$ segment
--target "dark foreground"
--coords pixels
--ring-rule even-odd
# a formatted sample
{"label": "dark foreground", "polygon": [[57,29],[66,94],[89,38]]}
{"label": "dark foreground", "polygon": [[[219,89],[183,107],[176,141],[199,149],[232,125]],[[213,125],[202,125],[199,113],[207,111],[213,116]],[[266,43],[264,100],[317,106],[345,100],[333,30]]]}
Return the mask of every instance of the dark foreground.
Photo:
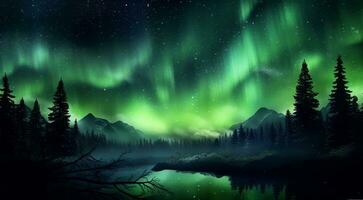
{"label": "dark foreground", "polygon": [[[347,157],[334,157],[316,158],[286,155],[268,155],[261,159],[241,162],[235,161],[228,162],[222,159],[212,160],[200,159],[196,161],[186,162],[160,163],[154,166],[153,171],[173,170],[193,172],[200,172],[218,177],[228,177],[229,183],[232,189],[239,192],[240,196],[231,199],[259,199],[257,197],[251,198],[251,190],[263,194],[272,187],[273,196],[266,199],[282,199],[286,200],[293,199],[301,200],[314,199],[363,199],[363,190],[361,182],[363,178],[363,160],[361,156]],[[86,199],[90,200],[107,199],[176,199],[173,195],[160,190],[140,196],[117,195],[112,197],[106,194],[102,185],[68,180],[74,176],[64,176],[64,162],[24,161],[1,161],[0,182],[1,199],[75,199],[79,200]],[[171,189],[178,190],[182,193],[188,192],[190,188],[174,188],[191,180],[189,175],[181,174],[172,186],[165,185],[165,189]],[[98,177],[93,174],[81,173],[81,178],[96,180],[109,180],[102,177]],[[208,193],[202,199],[212,199],[213,191],[209,191],[207,186]],[[112,193],[112,189],[106,187],[107,191]],[[200,185],[187,185],[194,188]],[[112,168],[115,172],[121,168]],[[195,195],[190,195],[187,199],[191,199]],[[242,194],[249,193],[249,198]],[[109,176],[117,176],[112,172]]]}

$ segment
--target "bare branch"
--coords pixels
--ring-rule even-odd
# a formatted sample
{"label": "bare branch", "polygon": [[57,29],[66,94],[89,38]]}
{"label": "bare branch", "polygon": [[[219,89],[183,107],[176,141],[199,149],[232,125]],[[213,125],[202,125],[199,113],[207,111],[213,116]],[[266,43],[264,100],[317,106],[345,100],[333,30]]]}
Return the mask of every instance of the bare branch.
{"label": "bare branch", "polygon": [[[112,170],[121,166],[118,166],[124,161],[123,156],[127,153],[122,153],[119,157],[118,159],[104,165],[102,165],[94,167],[84,168],[73,170],[65,171],[61,173],[64,174],[70,174],[74,173],[89,172],[101,170]],[[95,160],[92,155],[91,159]]]}
{"label": "bare branch", "polygon": [[79,162],[85,158],[89,157],[93,153],[97,146],[94,147],[89,151],[79,157],[73,161],[69,162],[68,162],[64,165],[60,167],[64,167],[63,168],[68,166],[73,165]]}

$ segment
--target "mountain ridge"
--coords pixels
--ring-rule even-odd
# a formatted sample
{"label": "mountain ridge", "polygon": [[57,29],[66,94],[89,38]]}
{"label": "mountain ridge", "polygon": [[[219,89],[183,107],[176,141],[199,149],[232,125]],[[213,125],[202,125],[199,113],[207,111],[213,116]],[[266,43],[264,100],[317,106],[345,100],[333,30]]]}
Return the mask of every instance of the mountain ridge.
{"label": "mountain ridge", "polygon": [[232,130],[237,128],[241,125],[242,125],[246,128],[253,129],[257,129],[261,127],[265,127],[270,125],[273,124],[280,124],[284,125],[285,121],[284,119],[285,115],[274,110],[264,107],[260,107],[254,114],[244,121],[233,125],[229,128]]}
{"label": "mountain ridge", "polygon": [[[253,129],[257,129],[261,127],[266,127],[272,124],[276,124],[274,125],[281,124],[284,128],[285,122],[285,115],[274,110],[265,107],[261,107],[251,116],[244,121],[233,125],[230,128],[230,130],[233,130],[237,128],[242,124],[245,128]],[[321,115],[323,119],[323,120],[327,120],[329,112],[330,106],[329,104],[328,104],[320,108]]]}
{"label": "mountain ridge", "polygon": [[85,133],[90,132],[94,132],[98,134],[104,134],[108,140],[109,139],[114,140],[122,142],[131,142],[140,139],[143,134],[142,131],[141,131],[126,123],[119,120],[114,122],[111,122],[106,119],[100,118],[91,113],[89,113],[83,117],[78,123],[80,131],[84,132]]}

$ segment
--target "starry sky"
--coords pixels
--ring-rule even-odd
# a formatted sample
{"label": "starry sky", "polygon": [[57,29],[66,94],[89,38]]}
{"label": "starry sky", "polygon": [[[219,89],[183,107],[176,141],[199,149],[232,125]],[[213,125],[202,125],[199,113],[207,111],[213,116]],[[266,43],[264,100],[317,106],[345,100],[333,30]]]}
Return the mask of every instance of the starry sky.
{"label": "starry sky", "polygon": [[111,120],[122,120],[148,133],[161,135],[174,134],[213,135],[248,117],[263,106],[282,112],[292,107],[294,90],[301,63],[305,59],[309,65],[319,100],[324,106],[327,102],[333,79],[332,71],[338,54],[342,55],[346,67],[350,88],[359,98],[363,98],[363,2],[359,0],[227,0],[82,0],[1,0],[0,5],[0,73],[7,73],[18,101],[22,96],[29,106],[37,97],[45,115],[59,78],[64,80],[71,108],[72,118],[81,118],[88,113]]}

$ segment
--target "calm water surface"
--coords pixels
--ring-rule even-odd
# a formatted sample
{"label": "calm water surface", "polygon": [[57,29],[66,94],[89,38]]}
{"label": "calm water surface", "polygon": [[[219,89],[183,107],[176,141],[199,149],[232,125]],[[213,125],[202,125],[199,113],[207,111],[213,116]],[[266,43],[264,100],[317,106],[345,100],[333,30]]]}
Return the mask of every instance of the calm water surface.
{"label": "calm water surface", "polygon": [[182,200],[187,199],[210,200],[219,200],[236,199],[253,200],[285,199],[283,186],[277,193],[273,186],[265,186],[261,191],[261,187],[257,186],[246,187],[243,189],[233,185],[230,178],[226,176],[221,177],[217,177],[206,174],[197,173],[179,172],[172,170],[163,170],[165,171],[151,173],[151,176],[158,177],[161,184],[165,186],[173,194],[156,194],[154,199],[169,199]]}
{"label": "calm water surface", "polygon": [[[240,199],[247,200],[304,200],[327,199],[331,200],[340,199],[363,199],[363,191],[360,183],[360,179],[354,180],[350,178],[343,180],[338,180],[331,176],[329,180],[320,180],[312,176],[296,179],[276,177],[231,177],[227,176],[217,177],[210,174],[201,173],[183,172],[172,170],[165,170],[157,172],[151,172],[149,178],[157,178],[164,187],[171,192],[170,194],[165,192],[152,192],[147,194],[150,199],[165,200],[230,200]],[[135,177],[141,174],[145,170],[149,170],[154,166],[150,165],[148,166],[123,168],[118,175],[128,177],[131,173]]]}

